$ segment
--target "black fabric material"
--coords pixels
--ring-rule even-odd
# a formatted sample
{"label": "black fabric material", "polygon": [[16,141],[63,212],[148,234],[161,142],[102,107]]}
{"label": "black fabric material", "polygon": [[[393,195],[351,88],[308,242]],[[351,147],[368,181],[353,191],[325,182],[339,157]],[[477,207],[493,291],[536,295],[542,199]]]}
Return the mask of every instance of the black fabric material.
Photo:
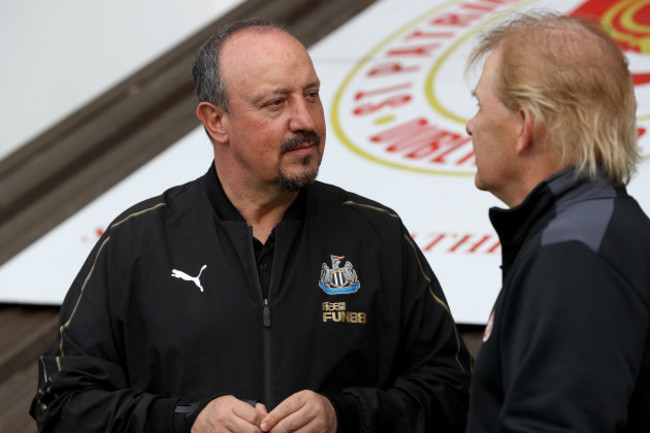
{"label": "black fabric material", "polygon": [[[308,389],[331,397],[332,402],[343,394],[354,396],[355,404],[338,403],[340,420],[360,420],[362,431],[383,432],[457,431],[466,421],[471,360],[451,316],[437,279],[394,211],[350,192],[318,182],[305,188],[274,230],[268,294],[263,297],[251,229],[230,203],[221,188],[213,166],[203,177],[130,208],[112,223],[88,257],[62,305],[59,341],[40,358],[39,390],[30,409],[41,430],[60,432],[140,432],[154,429],[163,433],[172,432],[174,407],[180,397],[203,402],[217,395],[232,395],[264,403],[269,410],[295,392]],[[336,268],[336,278],[329,282],[325,279]]]}
{"label": "black fabric material", "polygon": [[502,241],[503,286],[493,309],[493,316],[477,358],[472,385],[468,432],[650,432],[650,222],[633,198],[622,188],[611,187],[604,176],[594,182],[576,178],[571,168],[552,176],[532,191],[522,204],[511,209],[490,209],[490,218]]}

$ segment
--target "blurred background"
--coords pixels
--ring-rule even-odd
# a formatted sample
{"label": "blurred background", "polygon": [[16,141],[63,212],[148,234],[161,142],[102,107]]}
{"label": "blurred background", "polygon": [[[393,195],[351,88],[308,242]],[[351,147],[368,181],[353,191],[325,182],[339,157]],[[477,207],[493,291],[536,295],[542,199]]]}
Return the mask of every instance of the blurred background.
{"label": "blurred background", "polygon": [[[650,121],[648,86],[650,79],[650,3],[608,0],[529,0],[496,2],[484,0],[189,0],[184,2],[140,0],[103,3],[78,0],[20,2],[13,0],[0,4],[0,111],[0,400],[0,433],[32,433],[37,430],[27,411],[36,386],[38,355],[56,339],[58,308],[72,279],[107,224],[127,206],[203,174],[212,158],[210,146],[194,114],[196,104],[189,72],[197,48],[218,26],[231,20],[256,16],[284,21],[309,49],[323,85],[321,92],[328,122],[327,150],[319,178],[383,202],[399,213],[441,281],[452,310],[473,355],[478,352],[482,330],[500,286],[500,248],[487,218],[487,208],[502,205],[473,187],[473,153],[463,125],[473,115],[474,105],[470,93],[477,76],[463,74],[464,62],[475,34],[512,11],[541,7],[600,20],[617,34],[630,60],[638,92],[640,145],[647,161],[650,147],[645,132]],[[650,207],[649,170],[644,165],[629,188],[648,213]]]}

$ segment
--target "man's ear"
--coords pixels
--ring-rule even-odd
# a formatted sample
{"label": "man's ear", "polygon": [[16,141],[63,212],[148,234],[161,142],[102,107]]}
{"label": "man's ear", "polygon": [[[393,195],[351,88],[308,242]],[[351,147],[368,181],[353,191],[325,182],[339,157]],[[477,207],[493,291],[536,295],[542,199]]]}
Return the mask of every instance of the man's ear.
{"label": "man's ear", "polygon": [[518,110],[519,124],[518,137],[516,150],[518,155],[520,155],[531,150],[533,143],[533,139],[534,119],[531,111],[527,108],[520,107]]}
{"label": "man's ear", "polygon": [[209,136],[216,142],[222,144],[227,144],[229,140],[228,137],[227,116],[223,109],[209,102],[200,102],[196,111],[197,116],[203,125]]}

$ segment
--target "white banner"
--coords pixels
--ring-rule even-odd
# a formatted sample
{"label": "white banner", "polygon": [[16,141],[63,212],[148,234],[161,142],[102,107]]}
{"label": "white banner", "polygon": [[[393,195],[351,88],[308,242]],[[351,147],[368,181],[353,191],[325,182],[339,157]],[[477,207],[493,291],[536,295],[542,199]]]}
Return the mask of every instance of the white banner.
{"label": "white banner", "polygon": [[[399,213],[440,280],[454,315],[458,323],[484,324],[500,287],[500,247],[487,215],[489,206],[506,207],[488,193],[475,190],[473,179],[475,170],[471,141],[463,128],[476,109],[471,93],[479,73],[464,77],[465,62],[477,33],[509,13],[534,8],[552,9],[562,13],[587,15],[608,25],[628,56],[637,87],[640,146],[647,160],[650,150],[650,62],[650,48],[640,42],[648,36],[649,21],[636,25],[634,19],[648,21],[649,1],[563,0],[453,0],[444,2],[428,0],[380,0],[310,50],[322,84],[321,92],[328,124],[327,146],[319,178],[383,203]],[[211,145],[200,127],[0,268],[0,302],[59,304],[90,249],[106,225],[123,210],[138,201],[161,193],[165,188],[202,176],[212,158]],[[642,185],[649,185],[650,169],[645,163],[628,189],[649,214],[650,191]]]}

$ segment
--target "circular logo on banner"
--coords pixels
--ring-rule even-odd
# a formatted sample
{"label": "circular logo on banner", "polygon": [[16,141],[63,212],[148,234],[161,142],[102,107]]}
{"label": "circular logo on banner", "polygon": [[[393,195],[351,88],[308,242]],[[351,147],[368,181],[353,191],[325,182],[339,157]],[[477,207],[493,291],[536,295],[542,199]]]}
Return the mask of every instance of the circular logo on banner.
{"label": "circular logo on banner", "polygon": [[[556,9],[570,7],[554,1],[532,0],[465,1],[453,0],[442,4],[408,23],[371,49],[348,74],[335,95],[331,110],[331,125],[341,142],[354,152],[374,162],[398,169],[428,174],[460,176],[474,175],[475,167],[471,138],[466,134],[465,125],[475,111],[475,103],[470,93],[470,83],[464,78],[465,64],[477,34],[512,12],[532,6]],[[650,25],[648,21],[650,0],[589,0],[574,2],[572,9],[563,12],[572,15],[599,17],[628,56],[636,87],[638,101],[650,100]],[[648,153],[650,114],[650,106],[639,103],[638,116],[640,143],[644,155]]]}

